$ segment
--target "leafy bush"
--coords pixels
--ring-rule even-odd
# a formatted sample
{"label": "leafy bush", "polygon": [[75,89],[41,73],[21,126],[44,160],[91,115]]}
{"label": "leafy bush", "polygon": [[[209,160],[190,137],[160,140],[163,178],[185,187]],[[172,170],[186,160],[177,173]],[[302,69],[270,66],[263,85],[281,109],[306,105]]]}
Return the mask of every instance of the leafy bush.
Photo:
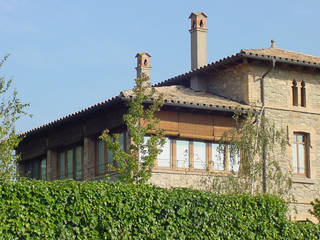
{"label": "leafy bush", "polygon": [[312,203],[311,201],[311,204],[313,208],[313,209],[309,212],[317,218],[320,223],[320,201],[319,199],[315,199]]}
{"label": "leafy bush", "polygon": [[319,227],[312,223],[292,223],[286,219],[287,207],[284,201],[274,196],[269,195],[259,196],[235,195],[217,196],[211,193],[187,189],[163,189],[149,185],[127,185],[100,181],[96,182],[54,181],[50,182],[21,180],[16,182],[0,182],[0,239],[158,239],[320,239]]}

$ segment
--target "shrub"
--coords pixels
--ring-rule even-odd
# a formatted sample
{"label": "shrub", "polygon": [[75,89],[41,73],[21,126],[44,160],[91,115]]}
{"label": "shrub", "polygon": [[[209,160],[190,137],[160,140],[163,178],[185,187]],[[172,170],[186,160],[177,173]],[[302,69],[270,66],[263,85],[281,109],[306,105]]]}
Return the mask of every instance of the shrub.
{"label": "shrub", "polygon": [[320,239],[319,227],[312,223],[292,223],[286,219],[287,206],[283,200],[271,195],[252,196],[244,195],[232,195],[218,196],[208,192],[186,189],[163,189],[149,185],[129,185],[99,181],[95,182],[55,181],[50,182],[33,180],[22,180],[15,182],[0,182],[0,239],[158,239]]}

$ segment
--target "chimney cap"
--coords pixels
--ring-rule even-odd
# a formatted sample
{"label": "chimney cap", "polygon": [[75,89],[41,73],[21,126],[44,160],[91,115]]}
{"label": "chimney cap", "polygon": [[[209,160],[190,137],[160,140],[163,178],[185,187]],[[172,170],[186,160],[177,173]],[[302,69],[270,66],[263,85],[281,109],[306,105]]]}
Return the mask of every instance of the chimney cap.
{"label": "chimney cap", "polygon": [[139,52],[141,53],[137,53],[135,57],[136,57],[136,58],[140,56],[147,55],[149,57],[151,57],[151,55],[145,52]]}
{"label": "chimney cap", "polygon": [[207,18],[207,15],[205,13],[201,12],[192,12],[189,17],[189,19],[193,17],[194,16],[201,16],[202,14],[203,17]]}

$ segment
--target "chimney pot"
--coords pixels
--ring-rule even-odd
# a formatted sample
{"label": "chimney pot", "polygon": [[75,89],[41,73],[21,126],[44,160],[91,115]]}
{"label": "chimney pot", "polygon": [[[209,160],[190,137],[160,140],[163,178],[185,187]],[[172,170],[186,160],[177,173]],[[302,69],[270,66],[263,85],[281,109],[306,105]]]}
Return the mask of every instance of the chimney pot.
{"label": "chimney pot", "polygon": [[137,58],[137,67],[135,68],[137,72],[137,77],[139,77],[143,74],[148,75],[146,76],[150,77],[150,69],[151,71],[150,61],[151,55],[147,53],[137,53],[135,57]]}

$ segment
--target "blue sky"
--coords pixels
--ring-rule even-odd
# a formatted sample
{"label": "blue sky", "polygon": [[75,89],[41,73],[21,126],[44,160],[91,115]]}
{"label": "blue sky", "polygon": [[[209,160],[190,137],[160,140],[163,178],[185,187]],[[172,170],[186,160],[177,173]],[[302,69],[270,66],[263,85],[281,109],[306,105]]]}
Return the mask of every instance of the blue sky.
{"label": "blue sky", "polygon": [[18,91],[22,101],[30,103],[29,113],[34,114],[31,119],[25,118],[17,123],[17,130],[25,131],[99,102],[116,95],[122,90],[133,87],[136,61],[134,57],[137,52],[147,52],[151,54],[151,82],[155,83],[183,73],[190,70],[190,37],[188,32],[190,25],[188,17],[192,11],[203,11],[208,15],[207,24],[209,30],[207,42],[208,63],[238,52],[243,48],[264,48],[270,46],[270,40],[274,39],[278,47],[294,51],[320,56],[319,1],[280,0],[256,1],[228,1],[204,0],[200,1],[178,0],[147,1],[143,0],[132,1],[78,0],[0,0],[0,56],[10,53],[11,55],[7,63],[0,71],[0,75],[14,78],[14,86]]}

